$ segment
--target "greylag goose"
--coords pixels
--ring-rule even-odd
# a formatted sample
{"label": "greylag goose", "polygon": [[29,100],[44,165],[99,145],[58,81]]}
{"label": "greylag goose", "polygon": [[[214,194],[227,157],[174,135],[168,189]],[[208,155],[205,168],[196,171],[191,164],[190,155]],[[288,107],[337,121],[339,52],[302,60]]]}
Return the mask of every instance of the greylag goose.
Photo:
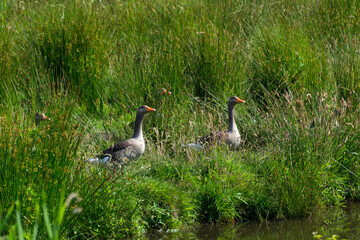
{"label": "greylag goose", "polygon": [[144,105],[138,109],[136,116],[134,132],[133,137],[125,141],[119,142],[116,144],[103,151],[100,158],[91,158],[89,163],[101,163],[105,164],[112,163],[119,165],[123,165],[127,163],[131,160],[137,159],[144,153],[145,149],[145,144],[142,131],[143,119],[148,112],[152,112],[157,110]]}
{"label": "greylag goose", "polygon": [[[158,88],[154,95],[154,99],[153,104],[157,106],[157,114],[162,115],[161,111],[159,112],[158,113],[159,109],[163,109],[162,108],[165,103],[169,103],[167,102],[168,96],[171,96],[172,92],[167,90],[168,89],[162,88]],[[127,125],[131,128],[134,128],[135,124],[134,120]]]}
{"label": "greylag goose", "polygon": [[241,137],[234,119],[234,109],[236,104],[241,103],[245,103],[245,101],[235,96],[229,98],[227,102],[228,108],[229,122],[229,126],[227,131],[225,132],[218,131],[202,137],[198,139],[196,143],[192,143],[185,145],[181,145],[185,148],[190,148],[200,150],[204,148],[215,143],[224,143],[228,145],[229,145],[230,149],[234,150],[235,149],[239,146],[241,141]]}
{"label": "greylag goose", "polygon": [[35,119],[36,127],[40,122],[41,121],[47,120],[51,120],[51,119],[47,117],[44,113],[36,113],[35,115]]}

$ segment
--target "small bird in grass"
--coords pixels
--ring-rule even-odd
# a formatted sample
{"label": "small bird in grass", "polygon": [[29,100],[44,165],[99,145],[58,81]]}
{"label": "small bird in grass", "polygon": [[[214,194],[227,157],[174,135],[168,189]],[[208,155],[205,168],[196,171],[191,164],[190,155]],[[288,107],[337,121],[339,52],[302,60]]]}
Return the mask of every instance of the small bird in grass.
{"label": "small bird in grass", "polygon": [[128,163],[132,160],[134,160],[138,158],[144,153],[145,149],[145,144],[143,136],[142,128],[144,116],[148,113],[156,110],[145,105],[138,108],[136,116],[134,132],[133,137],[125,141],[119,142],[114,145],[103,151],[99,158],[91,158],[89,163],[96,163],[109,164],[111,163],[115,165],[124,165]]}
{"label": "small bird in grass", "polygon": [[41,120],[42,121],[47,120],[51,120],[51,119],[47,117],[44,113],[36,113],[35,116],[35,122],[37,127]]}
{"label": "small bird in grass", "polygon": [[198,139],[196,143],[191,143],[186,145],[182,145],[183,148],[187,148],[200,150],[211,145],[221,142],[229,145],[230,149],[234,150],[239,146],[241,141],[241,137],[234,119],[234,110],[235,106],[239,103],[245,103],[245,101],[235,96],[230,97],[227,103],[228,106],[229,124],[228,130],[226,132],[218,131],[202,137]]}

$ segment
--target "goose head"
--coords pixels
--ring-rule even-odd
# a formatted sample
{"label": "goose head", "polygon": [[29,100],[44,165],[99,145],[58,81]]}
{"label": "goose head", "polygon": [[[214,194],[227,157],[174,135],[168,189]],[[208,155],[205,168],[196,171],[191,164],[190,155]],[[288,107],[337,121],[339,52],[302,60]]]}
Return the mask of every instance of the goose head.
{"label": "goose head", "polygon": [[47,117],[44,113],[36,113],[35,116],[35,122],[37,126],[40,122],[41,121],[47,120],[51,120],[51,119]]}
{"label": "goose head", "polygon": [[171,95],[172,93],[164,88],[161,88],[159,89],[160,95]]}
{"label": "goose head", "polygon": [[239,98],[235,96],[231,97],[230,97],[228,101],[228,103],[227,101],[229,107],[232,106],[234,106],[239,103],[245,103],[245,101],[240,99],[241,98]]}
{"label": "goose head", "polygon": [[137,114],[145,115],[147,113],[151,112],[156,111],[156,109],[146,106],[148,105],[143,105],[141,106],[140,106],[137,112]]}

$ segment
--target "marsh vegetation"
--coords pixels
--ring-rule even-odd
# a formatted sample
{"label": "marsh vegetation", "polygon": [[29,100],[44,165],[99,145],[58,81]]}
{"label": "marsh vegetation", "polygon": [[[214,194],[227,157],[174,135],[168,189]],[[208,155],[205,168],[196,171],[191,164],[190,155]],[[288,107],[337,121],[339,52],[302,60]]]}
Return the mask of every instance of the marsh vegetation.
{"label": "marsh vegetation", "polygon": [[[0,234],[12,238],[46,236],[50,238],[119,238],[143,233],[148,229],[175,229],[194,224],[273,219],[282,220],[309,216],[316,209],[360,199],[359,174],[360,135],[359,126],[360,50],[360,1],[286,1],[193,1],[189,0],[167,1],[58,1],[2,1],[0,7]],[[131,123],[139,106],[144,104],[156,108],[157,112],[146,117],[144,128],[146,151],[141,158],[112,177],[107,168],[90,166],[85,161],[111,145],[117,138],[128,139],[132,134]],[[227,113],[226,100],[231,96],[237,96],[247,101],[236,108],[235,117],[243,141],[238,151],[229,151],[225,145],[200,152],[182,151],[180,146],[214,130],[227,130]],[[34,114],[42,111],[52,120],[35,125]],[[160,96],[155,92],[163,87],[171,91],[172,95]]]}

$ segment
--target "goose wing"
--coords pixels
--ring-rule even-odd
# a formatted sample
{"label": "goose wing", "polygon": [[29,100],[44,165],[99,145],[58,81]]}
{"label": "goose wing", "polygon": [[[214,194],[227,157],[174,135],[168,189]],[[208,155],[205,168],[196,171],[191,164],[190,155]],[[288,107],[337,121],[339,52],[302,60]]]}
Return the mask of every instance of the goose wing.
{"label": "goose wing", "polygon": [[109,154],[111,155],[116,152],[123,150],[127,148],[131,145],[129,140],[127,140],[125,141],[119,142],[114,145],[103,151],[103,155],[109,155]]}

